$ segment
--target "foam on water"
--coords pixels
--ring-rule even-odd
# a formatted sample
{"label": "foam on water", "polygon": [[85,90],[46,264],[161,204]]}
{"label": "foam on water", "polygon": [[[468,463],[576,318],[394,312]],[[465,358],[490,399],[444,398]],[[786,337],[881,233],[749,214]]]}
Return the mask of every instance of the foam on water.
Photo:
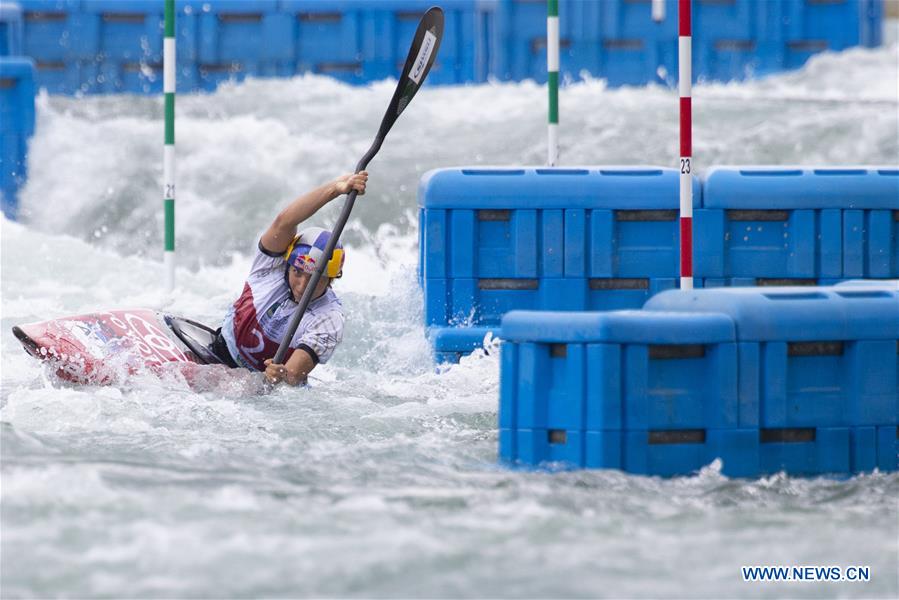
{"label": "foam on water", "polygon": [[[255,240],[280,207],[298,193],[351,167],[367,147],[394,86],[390,81],[355,89],[321,77],[254,81],[178,99],[178,291],[170,297],[161,292],[161,100],[141,97],[38,98],[38,133],[31,145],[30,179],[23,193],[22,224],[2,221],[2,563],[4,596],[524,596],[533,597],[774,595],[896,597],[899,476],[878,474],[841,481],[773,477],[756,481],[728,481],[713,464],[695,477],[664,481],[612,472],[551,473],[509,471],[496,465],[497,352],[481,352],[439,372],[432,365],[421,325],[422,302],[416,281],[416,189],[420,174],[434,167],[476,164],[539,164],[544,158],[545,89],[530,82],[423,90],[397,125],[371,168],[370,192],[358,202],[346,236],[349,247],[345,277],[336,284],[349,316],[344,342],[330,364],[317,368],[312,388],[263,390],[256,375],[212,372],[198,390],[176,376],[139,376],[113,387],[69,387],[54,381],[20,349],[9,328],[18,323],[106,308],[148,306],[217,324],[242,286]],[[817,56],[801,71],[747,83],[698,85],[695,89],[695,164],[896,164],[899,160],[897,46],[884,48]],[[564,87],[560,99],[564,164],[672,164],[677,154],[677,92],[656,86],[609,89],[599,80]],[[871,565],[869,584],[744,585],[738,568],[753,564]],[[330,227],[339,207],[334,204],[313,219]]]}

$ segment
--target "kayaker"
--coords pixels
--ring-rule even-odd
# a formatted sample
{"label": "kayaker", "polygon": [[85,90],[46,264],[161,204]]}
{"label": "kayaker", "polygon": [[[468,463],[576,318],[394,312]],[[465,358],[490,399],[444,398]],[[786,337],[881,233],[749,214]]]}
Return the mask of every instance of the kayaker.
{"label": "kayaker", "polygon": [[[259,240],[251,267],[242,292],[227,314],[212,346],[212,350],[229,366],[262,371],[271,383],[305,384],[307,376],[318,364],[327,362],[342,339],[345,317],[342,305],[331,287],[332,280],[341,277],[345,254],[342,245],[338,242],[331,256],[326,259],[322,254],[331,234],[327,230],[316,227],[303,228],[297,235],[297,227],[330,201],[355,189],[360,196],[365,193],[368,174],[364,172],[344,175],[299,197],[280,212]],[[323,260],[327,260],[327,266],[314,292],[313,297],[291,341],[284,364],[274,364],[272,360],[315,268]]]}

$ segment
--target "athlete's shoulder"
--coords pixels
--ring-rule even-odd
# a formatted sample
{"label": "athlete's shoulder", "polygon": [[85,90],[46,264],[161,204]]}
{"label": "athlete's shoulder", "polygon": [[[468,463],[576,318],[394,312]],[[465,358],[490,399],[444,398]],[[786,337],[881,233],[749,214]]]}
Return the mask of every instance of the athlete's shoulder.
{"label": "athlete's shoulder", "polygon": [[341,301],[333,289],[329,287],[326,291],[320,298],[319,305],[323,311],[338,311],[343,313],[343,306]]}

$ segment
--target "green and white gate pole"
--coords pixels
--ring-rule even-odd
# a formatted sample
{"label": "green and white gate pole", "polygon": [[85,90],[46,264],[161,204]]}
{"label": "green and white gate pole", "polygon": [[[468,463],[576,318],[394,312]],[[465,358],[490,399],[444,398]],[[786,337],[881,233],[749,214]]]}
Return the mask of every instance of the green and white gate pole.
{"label": "green and white gate pole", "polygon": [[548,166],[555,166],[559,161],[558,129],[559,118],[558,109],[559,59],[559,31],[558,0],[547,0],[547,57],[549,98],[548,123]]}
{"label": "green and white gate pole", "polygon": [[165,118],[164,151],[164,244],[165,288],[168,293],[174,290],[175,276],[175,159],[174,113],[176,80],[175,27],[175,0],[165,0],[164,35],[163,58]]}

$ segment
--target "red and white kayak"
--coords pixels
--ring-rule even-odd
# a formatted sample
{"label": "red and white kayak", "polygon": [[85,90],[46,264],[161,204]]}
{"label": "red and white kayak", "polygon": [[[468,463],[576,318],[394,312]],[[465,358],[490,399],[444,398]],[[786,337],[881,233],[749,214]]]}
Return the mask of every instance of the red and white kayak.
{"label": "red and white kayak", "polygon": [[52,363],[58,376],[65,380],[78,383],[109,384],[129,375],[144,371],[159,373],[171,367],[189,373],[195,365],[222,363],[210,348],[215,337],[214,330],[196,322],[146,309],[129,310],[115,310],[61,318],[13,327],[13,333],[21,342],[28,353],[37,358]]}

